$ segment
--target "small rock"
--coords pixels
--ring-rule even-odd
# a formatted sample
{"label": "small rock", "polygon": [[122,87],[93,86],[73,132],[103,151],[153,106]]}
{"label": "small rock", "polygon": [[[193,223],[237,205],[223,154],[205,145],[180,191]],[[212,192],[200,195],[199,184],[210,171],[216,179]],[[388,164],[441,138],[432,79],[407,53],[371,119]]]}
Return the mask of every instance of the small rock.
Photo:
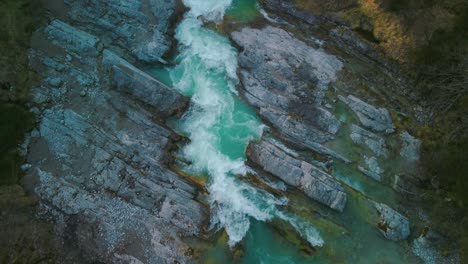
{"label": "small rock", "polygon": [[310,25],[316,25],[318,21],[318,18],[311,14],[307,12],[297,8],[292,3],[288,3],[291,1],[273,0],[265,0],[265,4],[267,8],[274,11],[279,14],[287,14],[304,22]]}
{"label": "small rock", "polygon": [[405,131],[400,134],[400,139],[402,142],[402,148],[400,152],[400,155],[410,161],[418,161],[420,158],[420,154],[421,140],[417,139],[408,133],[408,132]]}
{"label": "small rock", "polygon": [[56,88],[60,87],[63,83],[63,82],[60,78],[56,77],[51,77],[47,79],[47,82],[51,87]]}
{"label": "small rock", "polygon": [[408,238],[410,234],[410,224],[408,219],[390,207],[384,204],[372,201],[373,205],[377,212],[380,217],[380,221],[377,225],[379,230],[387,239],[395,241],[399,241],[404,240]]}
{"label": "small rock", "polygon": [[388,155],[388,149],[387,151],[385,140],[381,137],[375,134],[356,125],[353,124],[350,126],[351,132],[350,136],[353,142],[357,144],[364,144],[378,156],[385,157],[389,156]]}
{"label": "small rock", "polygon": [[40,133],[38,129],[33,129],[31,132],[31,137],[35,138],[39,138],[40,137]]}
{"label": "small rock", "polygon": [[21,166],[21,170],[25,171],[29,170],[32,166],[31,164],[24,164],[22,165]]}
{"label": "small rock", "polygon": [[367,168],[367,169],[361,166],[358,167],[358,169],[366,175],[374,179],[374,180],[381,181],[382,179],[381,175],[384,171],[384,170],[380,168],[376,157],[367,158],[366,156],[364,157]]}
{"label": "small rock", "polygon": [[86,90],[82,89],[84,90],[81,90],[80,95],[81,97],[85,97],[87,93]]}

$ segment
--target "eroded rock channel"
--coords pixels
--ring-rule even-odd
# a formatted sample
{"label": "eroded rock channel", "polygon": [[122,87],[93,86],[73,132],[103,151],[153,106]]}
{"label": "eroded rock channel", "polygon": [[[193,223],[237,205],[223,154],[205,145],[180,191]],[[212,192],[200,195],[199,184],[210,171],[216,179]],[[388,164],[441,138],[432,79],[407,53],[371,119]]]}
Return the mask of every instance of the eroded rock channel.
{"label": "eroded rock channel", "polygon": [[[271,263],[280,256],[295,263],[378,263],[418,263],[429,259],[420,256],[431,253],[435,262],[458,263],[456,254],[441,255],[422,230],[430,223],[420,209],[403,198],[417,190],[420,142],[402,120],[412,119],[412,110],[402,96],[406,88],[404,80],[395,78],[395,67],[376,51],[371,44],[341,25],[298,9],[288,1],[250,1],[217,1],[187,0],[89,1],[58,0],[47,3],[50,22],[35,32],[31,40],[30,63],[41,80],[32,90],[31,110],[39,117],[38,127],[28,135],[24,185],[39,198],[41,217],[53,223],[62,252],[58,257],[62,262],[143,263],[202,263],[213,262]],[[254,13],[249,19],[240,19],[234,8],[252,8]],[[164,69],[165,79],[152,68]]]}

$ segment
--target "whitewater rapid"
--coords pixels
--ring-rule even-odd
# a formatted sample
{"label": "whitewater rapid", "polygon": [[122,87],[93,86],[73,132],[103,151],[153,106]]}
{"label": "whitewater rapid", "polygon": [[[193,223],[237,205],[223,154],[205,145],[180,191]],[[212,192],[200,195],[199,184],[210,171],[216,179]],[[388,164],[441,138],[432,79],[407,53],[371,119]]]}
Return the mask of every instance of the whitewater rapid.
{"label": "whitewater rapid", "polygon": [[182,149],[181,154],[190,164],[186,169],[193,174],[209,176],[208,188],[210,195],[210,203],[212,210],[212,228],[224,228],[229,237],[229,245],[233,246],[244,238],[250,227],[250,217],[261,221],[268,221],[277,217],[289,222],[312,246],[320,246],[324,243],[317,230],[308,223],[278,209],[278,206],[287,203],[287,198],[278,198],[237,178],[250,172],[245,163],[245,151],[249,141],[260,138],[264,127],[251,109],[238,99],[235,87],[239,82],[237,75],[237,52],[231,45],[228,39],[213,31],[203,27],[205,21],[220,22],[231,4],[231,0],[183,0],[184,4],[190,9],[176,29],[176,39],[178,40],[180,53],[176,60],[178,65],[169,71],[175,89],[191,98],[191,107],[178,123],[178,128],[190,138],[190,143]]}

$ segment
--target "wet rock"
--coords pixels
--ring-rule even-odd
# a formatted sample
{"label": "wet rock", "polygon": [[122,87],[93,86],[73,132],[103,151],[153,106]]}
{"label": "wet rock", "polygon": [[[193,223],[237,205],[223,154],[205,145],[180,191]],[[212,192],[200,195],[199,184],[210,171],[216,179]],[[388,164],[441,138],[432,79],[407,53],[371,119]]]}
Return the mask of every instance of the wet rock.
{"label": "wet rock", "polygon": [[355,112],[359,119],[362,125],[371,129],[375,131],[388,133],[392,133],[395,129],[392,122],[390,115],[387,109],[383,108],[377,108],[371,105],[366,103],[360,99],[352,95],[347,96],[349,97],[338,96],[340,100],[345,103]]}
{"label": "wet rock", "polygon": [[373,207],[377,210],[377,214],[380,216],[380,221],[377,225],[379,230],[387,239],[395,241],[399,241],[404,240],[408,238],[410,234],[410,227],[409,220],[404,216],[399,213],[390,207],[384,204],[372,201]]}
{"label": "wet rock", "polygon": [[266,8],[278,14],[286,14],[291,16],[310,25],[314,25],[318,23],[318,18],[307,12],[296,8],[293,4],[286,1],[278,0],[264,0],[263,3]]}
{"label": "wet rock", "polygon": [[366,175],[372,178],[377,181],[381,181],[382,180],[382,176],[381,175],[384,171],[384,170],[380,168],[376,157],[370,157],[365,156],[364,158],[366,166],[367,167],[358,166],[358,169]]}
{"label": "wet rock", "polygon": [[109,50],[104,50],[103,55],[103,63],[112,73],[112,85],[119,91],[128,94],[157,109],[159,115],[165,118],[183,110],[188,105],[188,99],[169,87],[140,70],[135,67]]}
{"label": "wet rock", "polygon": [[49,78],[47,79],[47,83],[52,87],[57,88],[61,86],[63,82],[62,81],[61,79],[56,77],[57,78]]}
{"label": "wet rock", "polygon": [[283,151],[279,147],[268,141],[263,140],[258,143],[250,143],[248,147],[247,154],[249,160],[259,166],[267,172],[281,179],[290,185],[298,188],[311,198],[336,210],[342,212],[346,204],[347,195],[342,186],[331,176],[311,164],[299,159],[294,158]]}
{"label": "wet rock", "polygon": [[384,157],[388,157],[388,150],[386,146],[385,140],[381,137],[375,134],[356,125],[352,124],[350,125],[351,132],[350,136],[354,143],[359,144],[364,144],[378,156]]}
{"label": "wet rock", "polygon": [[405,131],[400,134],[400,139],[402,143],[402,147],[400,153],[400,155],[404,158],[409,161],[417,161],[420,159],[420,155],[421,141],[410,135],[408,132]]}
{"label": "wet rock", "polygon": [[243,50],[239,56],[241,79],[243,86],[241,93],[249,103],[257,109],[261,117],[279,131],[283,138],[295,144],[324,154],[331,155],[346,160],[344,157],[326,148],[321,144],[332,139],[340,127],[340,123],[323,105],[323,91],[327,89],[329,84],[336,79],[336,74],[343,66],[340,60],[333,56],[328,54],[321,50],[312,48],[305,43],[295,38],[283,29],[268,26],[262,30],[257,29],[245,28],[240,31],[232,33],[232,38]]}

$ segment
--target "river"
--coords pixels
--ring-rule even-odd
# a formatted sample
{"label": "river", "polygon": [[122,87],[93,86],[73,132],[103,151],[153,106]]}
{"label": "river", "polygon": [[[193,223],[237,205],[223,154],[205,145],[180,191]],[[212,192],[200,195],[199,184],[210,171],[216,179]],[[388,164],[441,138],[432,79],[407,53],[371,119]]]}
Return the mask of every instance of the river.
{"label": "river", "polygon": [[[230,19],[246,22],[258,15],[256,2],[252,0],[182,0],[189,9],[177,27],[175,36],[179,46],[178,54],[174,61],[175,67],[153,70],[153,75],[170,84],[181,93],[191,98],[190,109],[178,120],[171,122],[171,126],[191,140],[178,154],[188,164],[184,169],[189,173],[207,178],[207,184],[211,209],[211,229],[226,231],[226,238],[221,237],[215,246],[205,252],[202,263],[229,263],[234,261],[231,252],[235,246],[241,244],[243,251],[242,256],[237,258],[235,262],[251,263],[413,263],[406,255],[403,247],[396,243],[387,241],[370,224],[365,223],[363,199],[359,194],[351,195],[346,208],[341,216],[332,212],[332,218],[337,218],[338,225],[305,213],[301,216],[285,209],[290,198],[309,207],[321,207],[300,195],[289,197],[277,197],[244,181],[242,177],[251,171],[245,164],[246,157],[245,151],[249,141],[259,139],[265,127],[252,109],[240,99],[235,89],[239,82],[237,75],[237,51],[231,44],[227,37],[205,26],[208,23],[220,23],[226,15]],[[293,230],[313,247],[318,249],[316,254],[307,254],[274,228],[271,221],[282,224],[289,230]],[[356,192],[350,188],[347,188],[351,194]]]}

